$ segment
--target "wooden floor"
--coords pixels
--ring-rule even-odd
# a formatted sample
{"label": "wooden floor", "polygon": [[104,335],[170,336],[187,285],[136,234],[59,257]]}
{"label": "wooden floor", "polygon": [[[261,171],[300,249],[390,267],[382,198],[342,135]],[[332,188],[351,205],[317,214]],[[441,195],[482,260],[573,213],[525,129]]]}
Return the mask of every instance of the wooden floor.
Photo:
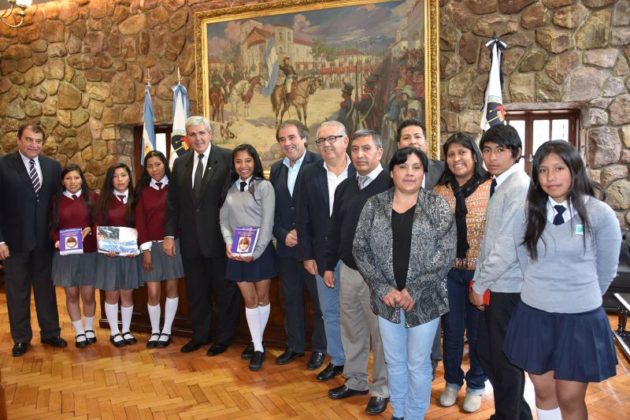
{"label": "wooden floor", "polygon": [[[168,349],[147,350],[144,345],[147,336],[138,334],[141,343],[121,349],[115,348],[108,343],[108,330],[97,330],[98,343],[83,350],[75,349],[68,316],[65,312],[63,291],[58,291],[63,336],[71,345],[65,350],[45,348],[39,343],[36,321],[33,328],[36,336],[29,352],[23,357],[13,358],[10,353],[13,344],[8,329],[5,293],[0,293],[0,361],[2,382],[5,388],[9,419],[84,418],[123,419],[202,419],[209,418],[230,419],[245,418],[268,419],[340,419],[367,418],[364,412],[367,397],[356,397],[340,401],[332,401],[326,396],[327,389],[344,383],[340,377],[324,384],[314,380],[315,373],[305,370],[306,357],[287,366],[275,366],[274,359],[282,349],[270,349],[268,360],[259,373],[250,372],[240,357],[241,346],[233,346],[223,355],[211,358],[201,351],[182,355],[178,349],[187,340],[177,337]],[[617,376],[600,384],[592,384],[589,388],[587,399],[591,419],[620,419],[630,413],[630,363],[618,352]],[[432,389],[432,399],[427,419],[487,419],[493,412],[492,394],[489,385],[480,411],[466,416],[457,406],[442,409],[437,402],[445,384],[441,364]],[[532,388],[529,382],[525,393],[529,402],[534,401]],[[390,408],[382,415],[371,418],[389,419],[392,413]],[[458,402],[463,400],[463,391]]]}

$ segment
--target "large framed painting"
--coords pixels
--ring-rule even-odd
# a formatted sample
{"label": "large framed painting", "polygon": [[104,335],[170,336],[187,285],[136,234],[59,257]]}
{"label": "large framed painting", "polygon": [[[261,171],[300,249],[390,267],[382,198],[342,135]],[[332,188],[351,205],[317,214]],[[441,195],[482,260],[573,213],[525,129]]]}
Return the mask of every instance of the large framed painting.
{"label": "large framed painting", "polygon": [[381,133],[385,150],[384,161],[395,151],[395,127],[405,118],[417,118],[425,123],[431,156],[439,157],[439,57],[438,0],[282,0],[195,12],[195,30],[197,103],[202,113],[212,121],[215,143],[230,148],[242,143],[250,143],[258,150],[266,168],[283,156],[275,140],[276,128],[280,122],[290,119],[300,120],[307,126],[313,140],[318,124],[333,119],[344,123],[349,134],[361,128],[369,128]]}

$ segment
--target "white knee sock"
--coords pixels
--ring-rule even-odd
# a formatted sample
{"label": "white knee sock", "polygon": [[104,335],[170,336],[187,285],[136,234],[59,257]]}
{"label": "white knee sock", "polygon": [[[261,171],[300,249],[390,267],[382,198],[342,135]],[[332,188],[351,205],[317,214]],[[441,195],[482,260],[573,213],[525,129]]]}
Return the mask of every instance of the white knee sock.
{"label": "white knee sock", "polygon": [[549,410],[539,409],[541,408],[536,407],[536,409],[537,415],[539,420],[562,420],[561,412],[559,407]]}
{"label": "white knee sock", "polygon": [[85,329],[86,331],[90,330],[94,330],[94,317],[87,317],[87,316],[84,318],[85,322]]}
{"label": "white knee sock", "polygon": [[177,311],[179,298],[178,297],[172,298],[167,297],[165,303],[165,314],[164,325],[162,331],[163,334],[171,334],[171,328]]}
{"label": "white knee sock", "polygon": [[106,317],[108,321],[110,328],[110,334],[113,336],[120,333],[118,325],[118,303],[112,304],[105,303],[104,305],[105,309]]}
{"label": "white knee sock", "polygon": [[262,340],[262,335],[260,319],[260,314],[259,307],[254,308],[246,308],[246,317],[248,325],[254,346],[254,351],[263,351]]}
{"label": "white knee sock", "polygon": [[121,306],[122,329],[122,333],[130,332],[130,326],[132,317],[133,309],[133,305],[128,307]]}
{"label": "white knee sock", "polygon": [[266,305],[258,307],[260,316],[261,340],[262,340],[270,314],[270,303]]}
{"label": "white knee sock", "polygon": [[75,332],[75,335],[84,334],[83,324],[81,320],[77,320],[79,321],[72,321],[72,325]]}
{"label": "white knee sock", "polygon": [[150,319],[151,327],[151,334],[160,334],[159,322],[160,324],[161,309],[159,304],[154,306],[147,304],[148,311]]}

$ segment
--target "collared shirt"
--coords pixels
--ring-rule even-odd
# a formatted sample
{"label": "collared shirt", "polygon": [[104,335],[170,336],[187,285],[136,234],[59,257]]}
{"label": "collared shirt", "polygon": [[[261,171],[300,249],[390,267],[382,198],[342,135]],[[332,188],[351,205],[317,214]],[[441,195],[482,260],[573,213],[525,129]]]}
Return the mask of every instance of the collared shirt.
{"label": "collared shirt", "polygon": [[82,191],[80,188],[77,192],[73,193],[72,193],[67,190],[64,190],[62,194],[69,198],[74,199],[72,196],[74,195],[77,198],[81,197]]}
{"label": "collared shirt", "polygon": [[115,198],[119,200],[120,198],[120,196],[125,196],[122,198],[122,202],[125,204],[127,204],[128,200],[129,191],[127,188],[124,192],[120,192],[114,189],[113,192]]}
{"label": "collared shirt", "polygon": [[[366,188],[372,181],[376,179],[383,169],[382,165],[379,162],[379,164],[376,168],[366,175],[367,176],[367,180],[365,182],[362,188]],[[357,172],[357,177],[361,176]]]}
{"label": "collared shirt", "polygon": [[[194,189],[194,180],[197,167],[197,166],[199,162],[199,153],[193,150],[193,167],[191,181],[191,185]],[[203,169],[202,174],[204,174],[208,167],[208,161],[211,150],[212,145],[210,144],[207,149],[203,152],[203,156],[202,160],[203,164]]]}
{"label": "collared shirt", "polygon": [[559,205],[563,205],[566,209],[562,215],[565,223],[571,220],[575,211],[574,207],[569,205],[569,201],[567,200],[559,203],[554,200],[550,197],[548,197],[546,208],[547,208],[547,214],[546,219],[552,224],[555,217],[558,213],[554,207],[554,206]]}
{"label": "collared shirt", "polygon": [[515,164],[498,176],[495,177],[496,181],[496,183],[495,192],[497,191],[500,186],[509,176],[515,172],[522,170],[520,166],[521,165]]}
{"label": "collared shirt", "polygon": [[[38,156],[37,156],[33,158],[33,159],[35,163],[34,165],[40,181],[40,185],[43,185],[43,177],[41,168]],[[25,156],[20,152],[19,153],[19,154],[26,168],[27,173],[30,177],[30,168],[31,166],[30,161],[31,159]]]}
{"label": "collared shirt", "polygon": [[345,167],[343,171],[338,176],[333,172],[328,169],[326,162],[323,163],[323,166],[327,173],[327,179],[329,202],[329,216],[333,215],[332,214],[334,201],[334,197],[337,186],[348,177],[348,170],[351,160],[346,154],[345,159]]}
{"label": "collared shirt", "polygon": [[306,150],[303,155],[298,159],[295,162],[292,167],[290,161],[288,157],[283,158],[283,164],[288,168],[287,185],[290,195],[292,196],[298,174],[306,154]]}
{"label": "collared shirt", "polygon": [[249,188],[250,183],[252,179],[252,175],[245,180],[243,180],[239,177],[234,183],[238,191],[241,191],[241,182],[246,182],[244,190],[247,191]]}
{"label": "collared shirt", "polygon": [[[160,190],[165,188],[169,183],[169,181],[167,177],[166,176],[162,176],[164,177],[158,181],[156,181],[153,179],[152,178],[148,186],[156,190]],[[160,188],[157,184],[157,182],[159,182],[161,183],[161,187]]]}

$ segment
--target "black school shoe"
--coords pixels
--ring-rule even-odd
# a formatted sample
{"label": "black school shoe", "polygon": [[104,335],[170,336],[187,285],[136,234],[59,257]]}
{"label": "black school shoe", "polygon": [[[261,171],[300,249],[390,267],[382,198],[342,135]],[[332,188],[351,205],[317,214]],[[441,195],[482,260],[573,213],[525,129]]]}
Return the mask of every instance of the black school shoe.
{"label": "black school shoe", "polygon": [[249,369],[252,371],[258,371],[262,368],[264,359],[265,359],[265,352],[257,351],[255,351],[249,363]]}

